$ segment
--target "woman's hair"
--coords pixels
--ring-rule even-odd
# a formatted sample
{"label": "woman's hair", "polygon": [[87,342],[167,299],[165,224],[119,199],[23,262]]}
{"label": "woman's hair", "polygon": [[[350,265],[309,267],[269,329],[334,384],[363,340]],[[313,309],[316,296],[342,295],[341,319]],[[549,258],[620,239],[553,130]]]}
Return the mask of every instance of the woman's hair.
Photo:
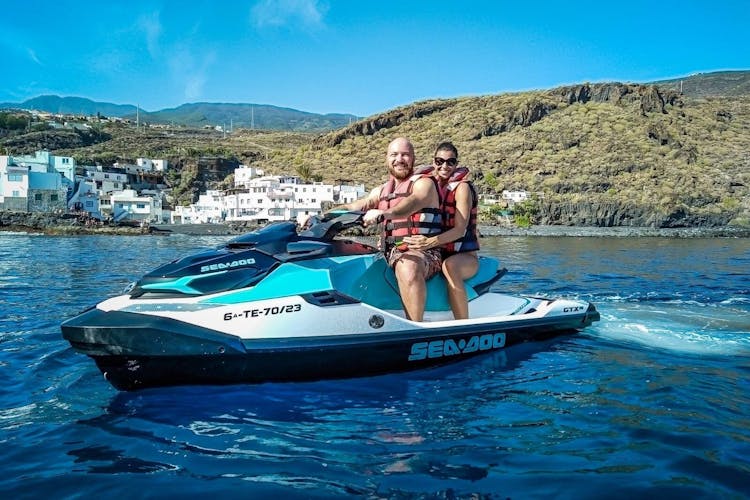
{"label": "woman's hair", "polygon": [[435,155],[440,151],[448,151],[452,152],[455,156],[457,159],[458,157],[458,153],[457,149],[452,143],[448,141],[444,141],[444,142],[439,143],[435,150]]}

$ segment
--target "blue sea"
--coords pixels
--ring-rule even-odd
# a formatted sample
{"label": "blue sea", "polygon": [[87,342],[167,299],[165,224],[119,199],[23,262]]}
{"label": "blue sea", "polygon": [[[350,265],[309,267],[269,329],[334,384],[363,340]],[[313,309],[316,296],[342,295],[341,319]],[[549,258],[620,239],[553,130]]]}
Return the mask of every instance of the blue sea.
{"label": "blue sea", "polygon": [[6,498],[174,497],[313,498],[750,498],[750,238],[484,237],[481,252],[499,257],[510,272],[496,285],[506,291],[551,297],[566,296],[591,300],[601,312],[601,321],[580,333],[514,347],[436,369],[362,379],[301,383],[169,388],[122,394],[108,384],[90,359],[73,351],[61,337],[59,323],[88,306],[117,293],[148,270],[177,257],[224,242],[229,237],[153,236],[85,236],[63,237],[0,233],[0,466],[0,490]]}

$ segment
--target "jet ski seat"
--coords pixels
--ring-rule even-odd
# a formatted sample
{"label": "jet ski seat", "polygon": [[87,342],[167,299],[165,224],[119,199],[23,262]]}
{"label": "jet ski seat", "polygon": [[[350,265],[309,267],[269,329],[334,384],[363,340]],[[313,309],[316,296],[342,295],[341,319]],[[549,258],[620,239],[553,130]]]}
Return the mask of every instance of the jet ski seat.
{"label": "jet ski seat", "polygon": [[[384,310],[396,310],[403,309],[394,272],[387,264],[384,258],[380,254],[368,268],[352,281],[348,283],[334,283],[336,289],[345,294],[362,302]],[[467,296],[470,302],[488,288],[495,281],[505,273],[505,269],[501,269],[498,260],[490,257],[480,256],[479,261],[479,269],[474,276],[465,281]],[[427,300],[425,311],[450,311],[450,306],[448,300],[446,280],[440,273],[427,281]]]}

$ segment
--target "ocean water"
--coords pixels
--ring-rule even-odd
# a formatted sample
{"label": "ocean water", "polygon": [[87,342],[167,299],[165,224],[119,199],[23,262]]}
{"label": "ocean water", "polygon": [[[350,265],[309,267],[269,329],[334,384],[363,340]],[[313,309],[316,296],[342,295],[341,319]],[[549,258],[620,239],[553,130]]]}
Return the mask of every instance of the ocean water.
{"label": "ocean water", "polygon": [[497,286],[507,291],[538,295],[579,297],[595,302],[603,317],[600,322],[580,333],[511,348],[440,368],[395,375],[329,382],[168,388],[121,394],[108,385],[90,359],[73,351],[60,335],[59,324],[85,307],[117,293],[146,270],[198,249],[218,245],[228,238],[178,236],[155,237],[99,236],[54,237],[0,233],[0,466],[0,491],[8,498],[197,497],[209,494],[249,498],[558,498],[745,498],[750,496],[750,239],[707,238],[503,237],[482,239],[482,252],[500,257],[509,272]]}

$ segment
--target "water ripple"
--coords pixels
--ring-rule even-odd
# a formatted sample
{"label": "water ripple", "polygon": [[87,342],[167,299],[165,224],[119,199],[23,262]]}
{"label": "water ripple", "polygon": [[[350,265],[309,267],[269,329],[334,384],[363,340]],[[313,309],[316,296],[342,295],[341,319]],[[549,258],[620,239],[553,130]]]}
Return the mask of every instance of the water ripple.
{"label": "water ripple", "polygon": [[[203,247],[217,245],[223,238],[72,237],[0,236],[0,365],[7,376],[0,388],[0,461],[5,465],[0,490],[13,497],[127,495],[135,491],[156,496],[209,494],[319,498],[465,498],[504,497],[600,498],[603,491],[613,497],[745,497],[750,495],[750,316],[750,278],[746,272],[750,247],[748,240],[673,240],[658,238],[482,238],[482,251],[500,257],[510,272],[495,286],[501,290],[549,296],[566,295],[595,301],[603,319],[580,334],[516,346],[464,362],[430,370],[358,380],[228,387],[181,387],[120,394],[107,384],[90,359],[74,352],[60,336],[59,322],[105,297],[116,294],[143,271]],[[48,258],[35,258],[43,247]]]}

